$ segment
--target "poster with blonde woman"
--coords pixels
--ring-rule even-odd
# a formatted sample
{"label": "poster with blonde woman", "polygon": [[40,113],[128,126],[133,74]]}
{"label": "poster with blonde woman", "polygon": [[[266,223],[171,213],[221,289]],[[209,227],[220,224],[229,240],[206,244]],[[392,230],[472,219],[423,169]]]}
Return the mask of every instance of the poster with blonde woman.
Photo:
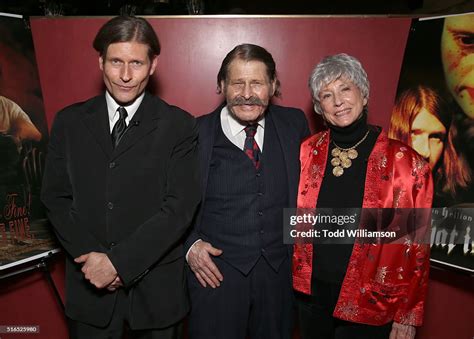
{"label": "poster with blonde woman", "polygon": [[432,251],[431,258],[433,263],[473,272],[474,254],[473,246],[474,216],[474,13],[429,20],[420,20],[413,23],[408,40],[396,97],[391,117],[389,137],[403,141],[424,157],[429,164],[434,178],[433,221],[431,240]]}

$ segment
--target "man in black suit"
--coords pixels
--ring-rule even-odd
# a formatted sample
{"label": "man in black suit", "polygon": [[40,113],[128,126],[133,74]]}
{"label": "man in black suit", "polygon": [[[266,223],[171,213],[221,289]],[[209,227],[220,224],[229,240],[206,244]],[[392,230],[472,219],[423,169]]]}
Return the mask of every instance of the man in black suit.
{"label": "man in black suit", "polygon": [[66,108],[57,114],[51,133],[43,187],[42,198],[58,237],[67,254],[66,273],[66,311],[71,338],[121,338],[125,328],[130,338],[179,338],[180,322],[189,309],[186,293],[182,238],[191,222],[200,199],[197,150],[197,128],[194,120],[189,114],[145,92],[149,77],[154,73],[160,48],[155,32],[146,20],[133,17],[116,17],[105,24],[99,31],[94,42],[94,47],[99,53],[99,63],[106,89],[106,94]]}
{"label": "man in black suit", "polygon": [[266,339],[290,338],[292,326],[292,296],[290,248],[283,244],[283,208],[295,206],[299,173],[299,148],[301,140],[310,134],[302,110],[278,106],[270,104],[271,97],[279,94],[279,82],[276,75],[275,63],[270,53],[260,46],[249,44],[236,46],[225,58],[218,74],[218,87],[225,97],[226,103],[217,108],[214,112],[198,119],[202,189],[202,205],[193,229],[186,242],[186,257],[189,265],[188,282],[191,298],[190,339],[245,339],[247,335],[251,338]]}

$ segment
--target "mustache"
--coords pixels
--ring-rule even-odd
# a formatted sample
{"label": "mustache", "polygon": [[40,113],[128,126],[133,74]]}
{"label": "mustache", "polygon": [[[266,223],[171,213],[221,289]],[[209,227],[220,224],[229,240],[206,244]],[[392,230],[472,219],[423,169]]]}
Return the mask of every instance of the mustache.
{"label": "mustache", "polygon": [[252,96],[247,99],[243,97],[237,97],[228,102],[231,106],[246,105],[252,105],[265,106],[268,104],[264,102],[259,98],[255,96]]}

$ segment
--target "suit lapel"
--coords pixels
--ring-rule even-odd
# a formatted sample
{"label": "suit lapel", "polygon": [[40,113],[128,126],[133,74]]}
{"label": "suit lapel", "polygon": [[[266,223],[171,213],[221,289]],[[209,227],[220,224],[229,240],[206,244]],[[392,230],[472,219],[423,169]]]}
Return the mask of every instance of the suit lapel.
{"label": "suit lapel", "polygon": [[[213,112],[209,118],[205,120],[198,119],[199,127],[199,155],[202,185],[203,188],[207,187],[207,182],[209,171],[209,167],[212,155],[213,148],[216,134],[216,130],[220,125],[220,112],[223,106],[220,106],[217,110]],[[203,200],[205,195],[205,189],[203,192]]]}
{"label": "suit lapel", "polygon": [[295,200],[295,194],[297,187],[298,169],[297,162],[293,159],[298,158],[299,150],[299,140],[296,140],[297,136],[292,134],[292,130],[288,128],[288,124],[283,120],[281,115],[279,114],[270,106],[268,112],[274,125],[277,137],[278,137],[282,151],[284,160],[286,167],[287,177],[289,188],[289,196],[290,202]]}
{"label": "suit lapel", "polygon": [[110,134],[110,130],[109,123],[107,107],[106,103],[105,96],[99,96],[94,99],[90,106],[86,108],[86,111],[83,117],[83,121],[85,125],[90,132],[94,137],[102,150],[109,157],[113,150]]}
{"label": "suit lapel", "polygon": [[154,104],[152,97],[147,92],[137,111],[130,122],[125,133],[121,139],[117,147],[112,151],[112,157],[115,158],[126,152],[129,148],[136,144],[139,140],[153,131],[158,127],[159,114],[161,106],[159,103]]}
{"label": "suit lapel", "polygon": [[205,202],[206,190],[209,172],[210,163],[216,134],[216,130],[220,125],[220,112],[223,106],[222,104],[213,112],[208,115],[197,119],[199,130],[199,164],[200,168],[202,193],[201,194],[201,208],[196,220],[196,228],[199,229],[202,217],[202,208]]}

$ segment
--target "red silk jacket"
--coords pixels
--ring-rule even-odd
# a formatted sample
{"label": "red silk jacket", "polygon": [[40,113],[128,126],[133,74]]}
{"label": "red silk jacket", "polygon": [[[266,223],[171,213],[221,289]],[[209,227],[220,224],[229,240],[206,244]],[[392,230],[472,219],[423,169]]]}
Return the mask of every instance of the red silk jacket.
{"label": "red silk jacket", "polygon": [[[421,325],[428,280],[429,266],[429,245],[407,242],[403,244],[364,244],[355,242],[339,297],[333,315],[344,320],[372,325],[381,325],[393,321],[403,324],[417,326]],[[426,162],[414,151],[403,143],[391,139],[382,131],[377,140],[368,162],[363,201],[363,208],[430,208],[432,203],[433,189],[431,170]],[[328,155],[329,131],[325,131],[308,138],[300,147],[301,173],[298,192],[298,208],[315,208],[324,174]],[[295,244],[293,259],[293,285],[295,290],[307,294],[311,294],[311,284],[313,253],[313,244]]]}

